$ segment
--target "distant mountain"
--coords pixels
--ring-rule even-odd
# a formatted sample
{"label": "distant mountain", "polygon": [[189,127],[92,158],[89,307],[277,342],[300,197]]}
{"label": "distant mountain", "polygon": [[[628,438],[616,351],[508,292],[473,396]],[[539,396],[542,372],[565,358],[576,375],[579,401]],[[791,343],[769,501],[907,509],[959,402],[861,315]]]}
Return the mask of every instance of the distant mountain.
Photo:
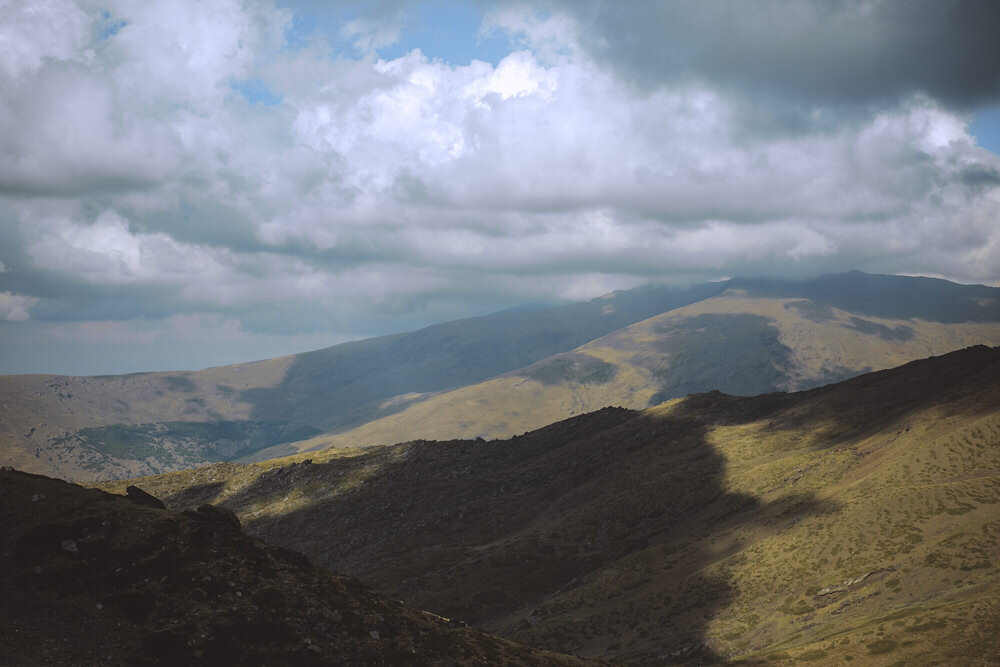
{"label": "distant mountain", "polygon": [[399,410],[423,394],[455,388],[521,367],[659,313],[706,298],[725,289],[721,284],[707,284],[686,289],[646,286],[583,303],[509,311],[427,327],[419,331],[352,342],[309,353],[194,372],[161,372],[111,376],[77,377],[46,375],[0,376],[0,463],[35,472],[78,480],[128,476],[188,467],[211,461],[227,460],[276,444],[299,440],[318,433],[341,430]]}
{"label": "distant mountain", "polygon": [[737,395],[806,388],[978,343],[1000,344],[1000,289],[929,279],[851,273],[795,282],[738,279],[680,290],[648,286],[566,306],[515,310],[278,359],[197,371],[94,377],[0,376],[0,462],[32,471],[78,480],[119,477],[178,469],[213,461],[261,459],[321,447],[384,444],[417,438],[505,437],[610,404],[639,409],[672,397],[716,389]]}
{"label": "distant mountain", "polygon": [[532,645],[631,664],[712,663],[738,657],[744,664],[999,664],[1000,534],[1000,349],[979,346],[807,391],[738,397],[713,392],[672,400],[643,412],[608,407],[507,440],[418,441],[346,452],[331,450],[258,464],[223,463],[137,482],[179,510],[212,501],[234,510],[252,535],[306,553],[315,563],[353,575],[384,594]]}
{"label": "distant mountain", "polygon": [[307,440],[264,449],[247,460],[263,460],[295,451],[388,444],[411,439],[503,438],[606,406],[642,409],[668,399],[713,390],[739,395],[806,389],[976,344],[1000,345],[1000,288],[958,285],[940,280],[870,275],[854,272],[802,282],[732,280],[719,294],[636,323],[574,349],[480,383],[417,399],[400,411],[339,434],[321,434]]}
{"label": "distant mountain", "polygon": [[129,499],[43,477],[3,469],[0,478],[0,664],[9,665],[470,665],[494,664],[583,665],[583,661],[538,650],[490,636],[372,593],[354,580],[312,567],[301,554],[267,546],[245,535],[232,512],[208,505],[180,514],[155,507],[159,501],[133,489]]}

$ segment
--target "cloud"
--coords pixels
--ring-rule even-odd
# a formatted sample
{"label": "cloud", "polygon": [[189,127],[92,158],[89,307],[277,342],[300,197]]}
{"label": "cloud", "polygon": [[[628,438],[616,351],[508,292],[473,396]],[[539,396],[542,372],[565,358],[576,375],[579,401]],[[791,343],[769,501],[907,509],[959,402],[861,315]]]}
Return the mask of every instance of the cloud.
{"label": "cloud", "polygon": [[[1000,158],[977,146],[969,131],[969,110],[995,91],[994,45],[970,27],[969,41],[937,56],[926,44],[953,44],[953,32],[993,11],[987,4],[850,2],[806,4],[761,0],[753,4],[643,3],[621,7],[594,0],[538,6],[502,3],[485,13],[480,35],[505,34],[514,48],[493,64],[472,59],[458,66],[414,50],[392,59],[377,56],[411,18],[412,3],[342,4],[304,40],[296,37],[304,11],[236,0],[218,3],[39,3],[37,13],[3,4],[0,34],[14,47],[0,56],[0,256],[0,285],[11,313],[54,325],[92,345],[104,330],[140,347],[225,333],[245,341],[333,340],[394,331],[538,300],[585,297],[651,280],[691,281],[743,274],[796,274],[845,269],[936,274],[968,281],[999,282]],[[270,93],[266,105],[246,94],[247,80]],[[365,53],[337,51],[346,38]],[[206,324],[183,334],[184,317]],[[957,76],[976,54],[982,67]]]}
{"label": "cloud", "polygon": [[398,14],[392,22],[378,21],[361,18],[351,20],[346,22],[341,29],[341,35],[352,42],[355,48],[363,54],[372,54],[380,49],[394,44],[399,41],[401,32],[402,15]]}
{"label": "cloud", "polygon": [[990,0],[917,0],[901,4],[887,0],[800,3],[793,0],[762,0],[750,3],[711,3],[665,2],[635,4],[625,7],[607,0],[562,0],[552,4],[575,19],[582,45],[599,61],[608,63],[626,78],[644,85],[668,85],[691,80],[709,80],[726,89],[758,99],[773,96],[788,104],[802,103],[808,106],[883,105],[923,93],[954,109],[966,109],[1000,101],[1000,48],[993,27],[1000,24],[1000,6]]}
{"label": "cloud", "polygon": [[21,321],[28,320],[30,317],[28,310],[39,301],[37,298],[14,294],[9,291],[0,292],[0,319],[8,321]]}

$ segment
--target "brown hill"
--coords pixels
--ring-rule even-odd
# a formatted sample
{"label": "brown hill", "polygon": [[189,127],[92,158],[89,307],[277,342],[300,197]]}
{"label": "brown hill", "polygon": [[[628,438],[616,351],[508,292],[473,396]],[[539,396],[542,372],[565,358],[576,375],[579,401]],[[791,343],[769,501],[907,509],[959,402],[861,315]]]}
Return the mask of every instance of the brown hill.
{"label": "brown hill", "polygon": [[998,664],[1000,653],[995,640],[1000,621],[1000,349],[976,347],[809,391],[742,398],[715,393],[674,400],[644,412],[605,408],[505,441],[414,442],[347,453],[332,450],[254,465],[222,464],[141,481],[178,509],[215,501],[235,510],[252,534],[308,554],[317,564],[352,574],[381,592],[535,646],[637,664],[739,660],[782,664],[808,660],[823,664]]}
{"label": "brown hill", "polygon": [[504,664],[577,665],[584,661],[552,654],[496,638],[374,594],[352,579],[313,567],[298,553],[267,546],[245,535],[232,513],[211,505],[180,514],[156,508],[158,501],[135,490],[125,498],[47,478],[4,469],[0,475],[0,661],[7,665],[292,665]]}

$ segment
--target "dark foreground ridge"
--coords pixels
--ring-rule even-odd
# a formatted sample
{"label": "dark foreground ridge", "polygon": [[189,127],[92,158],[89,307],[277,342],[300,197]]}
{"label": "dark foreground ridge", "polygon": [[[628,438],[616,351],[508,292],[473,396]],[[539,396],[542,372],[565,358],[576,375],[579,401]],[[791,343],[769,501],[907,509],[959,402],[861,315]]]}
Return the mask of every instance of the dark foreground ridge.
{"label": "dark foreground ridge", "polygon": [[212,504],[179,513],[157,508],[155,499],[136,488],[124,497],[6,468],[0,471],[0,654],[2,665],[384,665],[407,664],[489,665],[504,664],[573,665],[584,662],[493,637],[373,593],[355,580],[315,568],[297,552],[270,547],[244,534],[234,513]]}

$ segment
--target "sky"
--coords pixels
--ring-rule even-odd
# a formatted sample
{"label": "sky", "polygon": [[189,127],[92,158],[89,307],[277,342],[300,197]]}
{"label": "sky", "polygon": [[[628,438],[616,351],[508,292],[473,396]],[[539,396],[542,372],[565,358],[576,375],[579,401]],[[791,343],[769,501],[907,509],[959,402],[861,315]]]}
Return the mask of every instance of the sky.
{"label": "sky", "polygon": [[1000,286],[1000,3],[991,0],[782,0],[618,2],[610,0],[468,1],[0,0],[0,373],[100,374],[205,367],[278,356],[532,303],[586,299],[653,281],[683,285],[735,276],[802,277],[849,270],[937,277]]}

